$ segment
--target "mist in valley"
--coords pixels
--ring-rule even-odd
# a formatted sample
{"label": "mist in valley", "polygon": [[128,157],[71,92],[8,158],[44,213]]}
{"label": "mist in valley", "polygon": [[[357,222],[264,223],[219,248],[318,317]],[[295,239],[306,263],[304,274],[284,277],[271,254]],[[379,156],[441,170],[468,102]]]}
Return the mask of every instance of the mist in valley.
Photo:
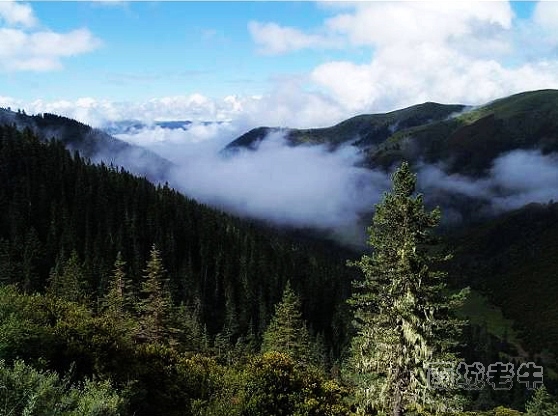
{"label": "mist in valley", "polygon": [[[256,150],[242,148],[232,153],[222,151],[225,146],[247,130],[247,126],[238,126],[231,123],[193,123],[189,128],[171,129],[153,126],[118,135],[119,139],[144,147],[171,161],[173,165],[161,182],[166,182],[188,196],[209,205],[240,216],[271,222],[275,225],[319,230],[344,243],[361,246],[364,242],[370,213],[390,186],[390,176],[396,165],[390,171],[362,168],[363,154],[357,147],[347,144],[332,151],[325,146],[292,146],[285,140],[284,133],[272,133],[259,144]],[[558,157],[554,154],[543,154],[537,150],[514,150],[495,159],[488,174],[480,179],[456,174],[448,174],[444,164],[417,163],[418,187],[430,207],[441,205],[444,224],[457,224],[464,220],[463,208],[456,201],[475,201],[478,217],[488,217],[521,207],[532,202],[546,203],[558,196]]]}

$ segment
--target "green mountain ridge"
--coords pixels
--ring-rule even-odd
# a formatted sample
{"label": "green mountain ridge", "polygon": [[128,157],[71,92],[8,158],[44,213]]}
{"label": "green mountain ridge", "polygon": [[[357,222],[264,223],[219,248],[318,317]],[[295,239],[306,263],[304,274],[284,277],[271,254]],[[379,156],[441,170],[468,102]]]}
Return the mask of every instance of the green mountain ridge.
{"label": "green mountain ridge", "polygon": [[353,145],[360,147],[366,147],[378,145],[399,131],[446,119],[453,114],[463,111],[466,107],[462,105],[447,105],[429,102],[404,109],[382,114],[360,115],[351,118],[331,127],[311,129],[295,129],[272,127],[259,127],[249,131],[226,146],[225,150],[232,150],[236,148],[244,147],[253,149],[257,148],[258,143],[265,139],[268,134],[277,132],[284,133],[287,141],[292,145],[308,144],[313,145],[325,145],[333,149],[342,144],[349,142]]}
{"label": "green mountain ridge", "polygon": [[459,174],[475,177],[486,175],[495,159],[509,151],[520,149],[540,149],[543,154],[558,151],[558,90],[541,90],[512,95],[475,108],[462,105],[450,105],[434,103],[425,103],[388,113],[356,116],[329,128],[311,129],[298,129],[259,127],[248,132],[230,143],[225,149],[229,151],[243,147],[253,149],[272,132],[283,132],[288,143],[292,145],[324,145],[333,150],[340,145],[349,144],[358,147],[365,155],[364,166],[379,167],[388,170],[404,158],[414,165],[421,163],[440,164],[445,166],[448,174]]}

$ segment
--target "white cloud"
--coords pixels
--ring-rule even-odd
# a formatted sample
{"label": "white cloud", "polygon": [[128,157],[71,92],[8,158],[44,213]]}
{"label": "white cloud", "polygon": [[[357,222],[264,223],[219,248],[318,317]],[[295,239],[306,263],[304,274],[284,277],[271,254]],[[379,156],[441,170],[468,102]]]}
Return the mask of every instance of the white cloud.
{"label": "white cloud", "polygon": [[495,159],[488,175],[480,180],[456,174],[448,175],[440,166],[424,165],[420,167],[418,172],[420,188],[427,195],[435,195],[441,191],[446,194],[456,194],[486,201],[487,205],[485,209],[487,213],[498,213],[519,208],[532,202],[547,203],[551,200],[555,200],[558,193],[558,154],[543,155],[539,150],[516,150],[502,155]]}
{"label": "white cloud", "polygon": [[79,29],[64,34],[47,31],[28,33],[18,29],[6,28],[0,28],[0,66],[6,70],[21,70],[44,71],[62,68],[61,58],[72,56],[92,51],[100,45],[100,41],[93,36],[87,29]]}
{"label": "white cloud", "polygon": [[558,3],[551,1],[539,1],[536,6],[533,15],[533,21],[537,24],[548,30],[554,31],[558,31]]}
{"label": "white cloud", "polygon": [[340,47],[339,41],[331,37],[327,37],[317,34],[307,34],[297,29],[289,27],[284,27],[272,22],[264,23],[252,21],[248,25],[248,29],[254,41],[259,47],[259,51],[264,54],[275,55],[310,48]]}
{"label": "white cloud", "polygon": [[119,134],[114,136],[124,141],[144,147],[177,164],[181,164],[190,158],[206,157],[219,153],[225,146],[244,132],[244,128],[235,124],[226,122],[209,124],[194,122],[186,128],[174,129],[165,128],[155,125],[131,131],[125,134]]}
{"label": "white cloud", "polygon": [[11,97],[0,97],[0,106],[25,109],[25,111],[32,114],[43,113],[53,113],[76,119],[91,126],[99,127],[110,121],[129,120],[138,120],[148,123],[155,121],[174,120],[205,121],[226,121],[237,118],[246,111],[245,107],[252,101],[258,101],[258,98],[229,96],[219,100],[215,100],[197,93],[192,95],[163,97],[142,101],[135,102],[102,100],[90,97],[84,97],[74,100],[65,100],[49,101],[40,99],[29,102],[25,102]]}
{"label": "white cloud", "polygon": [[101,41],[97,38],[87,29],[83,28],[64,33],[59,33],[44,29],[36,29],[38,22],[30,5],[7,1],[0,1],[0,23],[5,23],[0,28],[0,70],[9,71],[48,71],[62,68],[61,59],[93,51],[101,45]]}
{"label": "white cloud", "polygon": [[375,48],[370,64],[358,65],[347,62],[330,62],[317,67],[312,74],[313,80],[327,90],[344,105],[357,111],[368,111],[378,108],[391,109],[429,100],[443,102],[460,102],[478,104],[498,97],[525,90],[558,86],[558,64],[541,59],[511,67],[504,64],[514,50],[512,27],[513,14],[508,2],[435,2],[431,3],[413,2],[374,3],[358,6],[353,12],[335,17],[326,22],[329,27],[343,33],[355,44],[367,44]]}
{"label": "white cloud", "polygon": [[264,96],[227,96],[221,99],[214,99],[198,93],[189,95],[164,97],[136,102],[101,100],[90,97],[83,97],[76,100],[65,100],[49,101],[40,99],[28,102],[9,97],[0,97],[0,106],[24,109],[28,114],[53,113],[76,119],[94,127],[101,127],[109,122],[124,120],[138,120],[148,124],[157,121],[177,120],[200,121],[232,121],[240,134],[252,128],[263,125],[270,126],[307,127],[312,126],[324,127],[343,119],[346,114],[341,106],[323,94],[315,92],[303,92],[299,81],[285,79],[278,82],[276,88]]}
{"label": "white cloud", "polygon": [[257,126],[273,126],[297,128],[314,127],[325,127],[343,119],[347,112],[339,104],[324,94],[313,91],[304,91],[304,80],[292,79],[283,79],[276,82],[275,87],[267,94],[256,99],[254,98],[244,101],[242,112],[238,114],[239,121],[246,125]]}
{"label": "white cloud", "polygon": [[[552,48],[558,44],[558,7],[553,2],[539,2],[531,21],[517,21],[508,1],[448,2],[414,2],[395,1],[390,2],[355,2],[334,7],[328,6],[336,15],[324,21],[322,27],[308,34],[301,30],[267,23],[268,31],[252,32],[255,43],[277,53],[282,53],[303,48],[323,48],[343,44],[368,49],[371,57],[369,62],[335,61],[324,62],[311,71],[308,84],[323,92],[320,100],[330,103],[332,108],[348,116],[356,113],[388,111],[426,101],[453,103],[479,104],[520,91],[543,88],[558,88],[558,61]],[[547,45],[530,48],[535,33]],[[334,39],[334,43],[325,42]]]}
{"label": "white cloud", "polygon": [[370,2],[356,4],[352,13],[345,13],[327,20],[325,24],[329,29],[344,34],[353,44],[379,47],[389,47],[402,44],[437,44],[464,37],[476,36],[476,32],[481,28],[488,27],[507,29],[511,28],[512,10],[507,2],[404,2],[396,1],[394,2]]}
{"label": "white cloud", "polygon": [[283,224],[314,227],[348,232],[358,222],[360,214],[369,210],[387,188],[388,180],[385,174],[353,166],[359,159],[355,148],[347,147],[332,153],[321,147],[291,147],[286,144],[281,134],[276,133],[269,136],[260,146],[257,152],[243,151],[230,157],[225,157],[209,152],[188,155],[181,160],[171,182],[188,195],[201,201],[239,214]]}
{"label": "white cloud", "polygon": [[28,27],[34,26],[38,23],[33,11],[29,5],[14,1],[7,0],[5,1],[0,1],[0,20],[11,26],[20,25]]}

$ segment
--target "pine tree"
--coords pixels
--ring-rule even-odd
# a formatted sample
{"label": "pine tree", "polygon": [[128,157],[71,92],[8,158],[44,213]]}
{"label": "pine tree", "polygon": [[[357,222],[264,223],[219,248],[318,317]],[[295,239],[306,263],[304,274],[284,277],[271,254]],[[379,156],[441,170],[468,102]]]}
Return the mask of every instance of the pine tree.
{"label": "pine tree", "polygon": [[553,416],[558,415],[558,403],[548,392],[544,386],[542,386],[536,390],[533,396],[526,405],[526,414],[530,416]]}
{"label": "pine tree", "polygon": [[62,267],[60,267],[60,260],[57,261],[57,266],[51,271],[50,278],[50,284],[48,288],[48,293],[72,302],[87,302],[87,296],[85,276],[82,264],[76,251],[74,250],[69,258],[64,262]]}
{"label": "pine tree", "polygon": [[431,270],[431,265],[448,258],[432,252],[432,231],[439,223],[440,213],[438,209],[427,213],[421,195],[415,195],[416,176],[412,173],[408,164],[404,162],[393,176],[393,188],[376,207],[372,225],[368,228],[369,236],[368,244],[373,248],[371,255],[365,255],[358,261],[350,264],[361,269],[364,278],[353,283],[355,292],[349,302],[353,308],[357,334],[353,340],[351,348],[351,365],[357,384],[357,395],[360,412],[379,411],[399,416],[410,410],[438,412],[446,412],[458,409],[460,400],[454,389],[442,390],[428,385],[428,364],[434,362],[457,363],[456,357],[450,350],[455,346],[461,322],[451,317],[451,311],[461,303],[465,295],[465,290],[449,297],[443,280],[445,273]]}
{"label": "pine tree", "polygon": [[115,260],[113,273],[109,282],[108,290],[102,301],[102,307],[104,311],[115,316],[123,316],[128,314],[132,311],[135,304],[134,291],[133,284],[126,274],[126,262],[123,260],[121,252],[118,252],[116,260]]}
{"label": "pine tree", "polygon": [[308,332],[304,321],[302,317],[300,300],[291,287],[288,281],[284,290],[281,302],[276,306],[275,313],[269,325],[263,335],[262,352],[267,352],[274,351],[288,354],[298,362],[307,363],[309,359],[310,347],[310,341]]}
{"label": "pine tree", "polygon": [[143,297],[140,302],[140,319],[141,329],[140,337],[149,342],[161,342],[169,333],[168,325],[171,318],[171,314],[172,302],[168,293],[165,289],[165,271],[162,261],[161,254],[154,244],[153,244],[144,274],[144,280],[141,286],[141,293]]}

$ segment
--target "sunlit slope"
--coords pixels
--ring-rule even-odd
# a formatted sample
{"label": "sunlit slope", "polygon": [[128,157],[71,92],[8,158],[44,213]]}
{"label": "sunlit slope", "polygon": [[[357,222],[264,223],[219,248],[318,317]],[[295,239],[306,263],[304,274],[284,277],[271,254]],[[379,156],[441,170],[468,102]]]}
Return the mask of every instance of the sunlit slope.
{"label": "sunlit slope", "polygon": [[270,132],[281,132],[292,145],[309,144],[325,145],[333,149],[342,144],[351,144],[360,148],[365,154],[365,165],[389,168],[403,159],[415,162],[442,164],[448,173],[459,173],[476,177],[486,174],[497,157],[507,152],[518,149],[539,149],[544,153],[558,151],[558,90],[540,90],[513,95],[476,108],[459,105],[446,105],[434,103],[425,103],[389,113],[356,116],[331,127],[315,129],[295,129],[262,127],[251,130],[228,145],[228,150],[243,147],[256,149],[259,142],[265,139]]}

